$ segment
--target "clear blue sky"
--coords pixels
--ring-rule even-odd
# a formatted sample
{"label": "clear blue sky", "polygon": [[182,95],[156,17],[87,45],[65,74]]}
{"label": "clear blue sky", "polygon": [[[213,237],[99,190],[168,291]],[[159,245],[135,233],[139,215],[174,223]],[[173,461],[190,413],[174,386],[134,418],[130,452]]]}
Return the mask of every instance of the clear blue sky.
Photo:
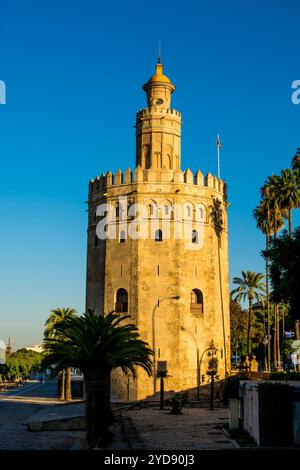
{"label": "clear blue sky", "polygon": [[134,120],[136,110],[145,106],[145,97],[141,86],[153,72],[156,60],[158,39],[162,40],[162,57],[166,72],[177,86],[172,105],[183,113],[182,167],[216,173],[216,134],[220,132],[222,141],[221,172],[229,186],[230,214],[230,270],[231,278],[244,269],[263,270],[263,262],[259,254],[265,243],[252,218],[252,210],[259,200],[259,188],[267,176],[288,166],[296,148],[300,146],[300,106],[293,105],[290,98],[292,80],[300,79],[299,56],[299,22],[300,8],[298,0],[195,1],[143,1],[55,0],[36,1],[12,0],[1,4],[0,29],[0,78],[7,84],[7,105],[0,105],[0,147],[1,169],[0,180],[1,214],[0,249],[0,340],[12,337],[15,348],[41,341],[43,325],[52,307],[72,306],[82,313],[85,299],[86,215],[87,184],[90,178],[110,169],[133,167],[135,158]]}

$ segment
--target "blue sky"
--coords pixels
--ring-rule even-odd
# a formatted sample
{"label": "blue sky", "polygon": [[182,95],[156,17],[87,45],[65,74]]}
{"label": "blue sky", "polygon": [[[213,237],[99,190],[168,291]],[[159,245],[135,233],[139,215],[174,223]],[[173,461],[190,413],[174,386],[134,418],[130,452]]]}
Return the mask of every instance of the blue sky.
{"label": "blue sky", "polygon": [[[221,176],[229,184],[230,262],[231,279],[243,269],[263,271],[263,262],[259,254],[264,245],[264,239],[256,228],[251,212],[259,199],[259,188],[268,175],[286,168],[300,143],[300,107],[291,103],[291,82],[300,78],[299,61],[299,22],[300,8],[298,0],[257,0],[163,1],[142,2],[138,0],[106,2],[88,0],[12,1],[1,4],[0,29],[0,77],[7,85],[7,105],[0,105],[0,199],[1,203],[0,260],[0,338],[6,340],[11,335],[15,348],[41,341],[43,325],[52,307],[72,306],[82,313],[85,299],[86,215],[87,184],[90,178],[110,169],[133,167],[135,159],[134,121],[136,111],[145,106],[145,96],[141,87],[153,72],[156,60],[158,39],[162,40],[162,57],[166,73],[177,86],[172,105],[183,113],[182,151],[182,167],[216,173],[216,134],[220,132],[222,141]],[[294,223],[300,223],[298,213]]]}

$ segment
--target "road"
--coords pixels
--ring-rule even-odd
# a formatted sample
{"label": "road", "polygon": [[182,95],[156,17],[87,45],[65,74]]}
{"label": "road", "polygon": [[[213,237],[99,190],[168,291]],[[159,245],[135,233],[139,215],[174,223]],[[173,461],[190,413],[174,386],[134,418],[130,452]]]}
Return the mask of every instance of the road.
{"label": "road", "polygon": [[76,439],[83,437],[84,433],[77,431],[33,432],[27,431],[27,427],[24,423],[29,417],[43,409],[63,404],[56,396],[57,390],[57,381],[48,381],[43,384],[37,383],[29,383],[22,387],[6,392],[0,392],[0,450],[63,450],[70,449],[73,445]]}

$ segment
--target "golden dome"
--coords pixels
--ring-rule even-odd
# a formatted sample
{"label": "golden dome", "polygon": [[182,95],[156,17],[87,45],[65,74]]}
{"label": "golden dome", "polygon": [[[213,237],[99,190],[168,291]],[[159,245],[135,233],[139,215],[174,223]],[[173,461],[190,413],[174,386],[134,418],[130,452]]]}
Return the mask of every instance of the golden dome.
{"label": "golden dome", "polygon": [[175,87],[167,76],[163,74],[163,66],[160,61],[159,59],[158,62],[156,65],[156,73],[150,77],[150,78],[147,82],[143,87],[145,90],[151,86],[151,85],[159,82],[166,83],[170,85],[172,89],[175,89]]}
{"label": "golden dome", "polygon": [[150,82],[157,81],[171,83],[169,79],[166,75],[163,74],[163,66],[159,61],[156,66],[156,73],[153,75],[151,77],[148,81],[148,83]]}

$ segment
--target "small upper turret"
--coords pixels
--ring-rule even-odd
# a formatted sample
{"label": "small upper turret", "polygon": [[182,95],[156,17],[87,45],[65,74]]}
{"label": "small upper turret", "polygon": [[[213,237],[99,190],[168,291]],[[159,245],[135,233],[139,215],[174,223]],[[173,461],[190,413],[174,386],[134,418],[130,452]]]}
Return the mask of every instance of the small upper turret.
{"label": "small upper turret", "polygon": [[170,109],[171,95],[175,89],[175,87],[167,76],[163,74],[163,66],[159,56],[156,66],[156,73],[150,77],[150,78],[143,86],[144,91],[147,93],[147,105],[149,109],[155,106],[167,109]]}

